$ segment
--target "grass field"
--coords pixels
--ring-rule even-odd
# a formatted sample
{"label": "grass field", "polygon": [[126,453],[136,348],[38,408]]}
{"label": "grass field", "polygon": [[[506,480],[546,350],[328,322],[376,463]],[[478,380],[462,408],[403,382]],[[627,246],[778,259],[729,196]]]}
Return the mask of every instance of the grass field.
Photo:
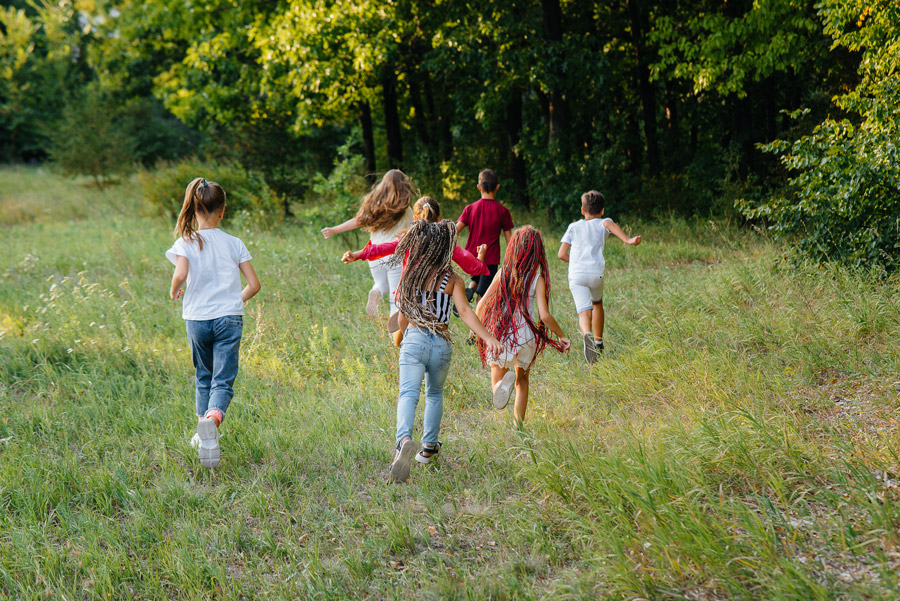
{"label": "grass field", "polygon": [[[132,183],[100,193],[39,169],[0,169],[0,597],[15,599],[648,599],[896,599],[900,593],[900,474],[897,419],[900,318],[897,284],[839,270],[781,266],[779,249],[756,233],[710,222],[637,224],[615,215],[628,232],[644,234],[644,244],[634,249],[613,241],[607,246],[607,354],[590,369],[579,356],[546,352],[534,369],[527,427],[523,433],[511,427],[512,412],[491,409],[488,381],[458,319],[453,322],[454,355],[445,396],[441,459],[433,466],[415,468],[407,485],[387,484],[395,421],[397,355],[381,323],[365,317],[363,307],[370,280],[365,264],[340,265],[343,240],[323,241],[315,224],[288,224],[266,233],[229,228],[248,244],[264,289],[248,308],[236,395],[223,428],[223,462],[215,471],[204,470],[187,442],[194,426],[191,364],[179,308],[169,301],[171,223],[140,217],[140,191]],[[561,230],[542,227],[551,257],[553,312],[573,339],[578,331],[563,264],[554,258]]]}

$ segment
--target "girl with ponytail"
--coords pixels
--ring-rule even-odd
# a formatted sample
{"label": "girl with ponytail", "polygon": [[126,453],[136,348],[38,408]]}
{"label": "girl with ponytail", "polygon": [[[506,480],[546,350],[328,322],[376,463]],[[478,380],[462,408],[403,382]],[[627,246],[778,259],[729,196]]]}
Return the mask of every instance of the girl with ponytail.
{"label": "girl with ponytail", "polygon": [[[548,267],[543,242],[539,231],[529,225],[516,230],[510,241],[501,267],[476,310],[488,330],[505,346],[501,353],[492,352],[480,339],[477,346],[483,362],[490,364],[494,406],[499,410],[507,406],[515,384],[515,419],[518,426],[524,422],[528,399],[530,370],[536,358],[548,345],[563,353],[567,353],[572,345],[549,310],[550,284]],[[549,338],[548,330],[559,337],[555,342]]]}
{"label": "girl with ponytail", "polygon": [[[197,431],[190,443],[197,449],[203,467],[214,468],[220,463],[220,452],[218,431],[233,396],[233,384],[237,376],[244,304],[260,290],[259,280],[250,262],[251,257],[243,242],[217,228],[225,213],[226,192],[217,183],[196,177],[187,187],[175,231],[176,241],[165,255],[175,266],[169,295],[173,301],[183,297],[182,315],[185,323],[195,371],[195,401],[198,420]],[[241,288],[241,274],[247,281],[247,287]]]}

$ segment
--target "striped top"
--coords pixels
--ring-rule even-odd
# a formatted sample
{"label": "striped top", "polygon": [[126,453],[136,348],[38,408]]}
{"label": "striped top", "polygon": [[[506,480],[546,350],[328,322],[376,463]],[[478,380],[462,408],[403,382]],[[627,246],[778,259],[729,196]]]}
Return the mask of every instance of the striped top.
{"label": "striped top", "polygon": [[422,292],[422,304],[428,311],[433,313],[439,322],[448,325],[453,301],[452,295],[444,292],[452,273],[447,273],[442,280],[440,285],[437,291],[430,291]]}

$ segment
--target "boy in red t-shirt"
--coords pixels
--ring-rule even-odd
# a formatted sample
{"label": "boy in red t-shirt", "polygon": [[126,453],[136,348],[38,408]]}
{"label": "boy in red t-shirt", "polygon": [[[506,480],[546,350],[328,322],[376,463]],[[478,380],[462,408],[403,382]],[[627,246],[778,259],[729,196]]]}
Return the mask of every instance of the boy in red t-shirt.
{"label": "boy in red t-shirt", "polygon": [[479,173],[477,186],[481,193],[481,199],[465,207],[456,225],[457,234],[468,226],[470,230],[465,249],[476,256],[478,247],[483,244],[487,246],[484,262],[489,271],[489,275],[472,276],[472,281],[466,291],[466,295],[469,300],[476,294],[482,298],[491,283],[500,263],[500,250],[499,239],[501,231],[508,245],[510,239],[513,222],[509,210],[495,199],[499,184],[498,178],[491,169],[485,169]]}

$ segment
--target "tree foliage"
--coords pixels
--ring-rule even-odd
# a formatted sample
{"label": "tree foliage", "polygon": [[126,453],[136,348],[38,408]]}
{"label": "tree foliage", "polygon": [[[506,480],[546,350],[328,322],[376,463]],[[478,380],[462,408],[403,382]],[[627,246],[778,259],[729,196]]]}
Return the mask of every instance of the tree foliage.
{"label": "tree foliage", "polygon": [[897,142],[900,129],[900,5],[887,1],[876,3],[853,0],[828,0],[820,9],[826,31],[834,38],[834,45],[862,54],[859,68],[860,82],[855,88],[835,98],[835,104],[848,115],[842,119],[825,119],[812,132],[794,141],[778,140],[763,148],[778,155],[791,175],[783,192],[760,206],[745,206],[747,216],[765,218],[773,231],[794,241],[798,256],[821,262],[838,261],[866,267],[877,266],[894,272],[900,265],[900,149]]}

